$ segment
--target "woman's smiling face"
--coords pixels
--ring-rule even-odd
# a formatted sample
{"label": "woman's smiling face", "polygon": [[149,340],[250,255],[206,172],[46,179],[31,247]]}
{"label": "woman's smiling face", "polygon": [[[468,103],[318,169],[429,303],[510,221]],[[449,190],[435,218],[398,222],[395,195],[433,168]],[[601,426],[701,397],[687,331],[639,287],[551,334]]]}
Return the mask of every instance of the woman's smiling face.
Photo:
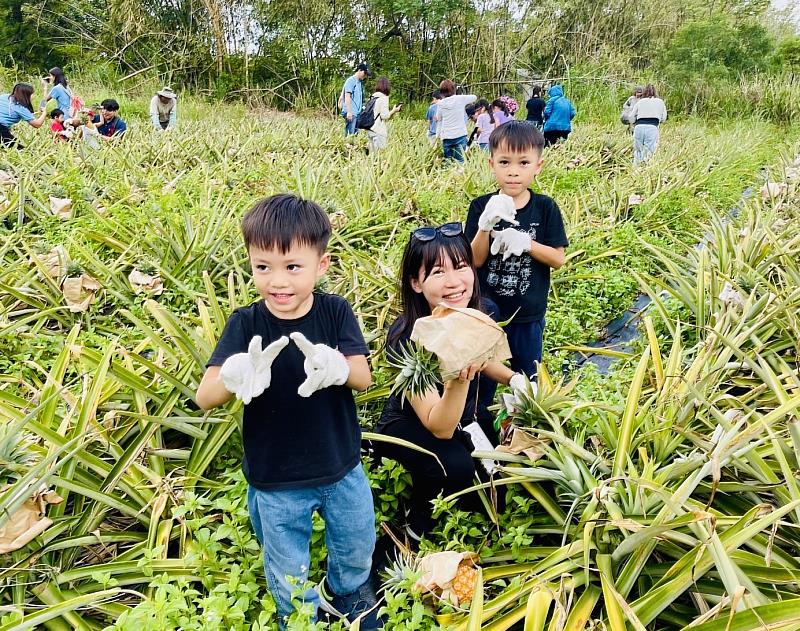
{"label": "woman's smiling face", "polygon": [[475,281],[475,273],[466,260],[454,264],[450,257],[445,254],[431,270],[426,279],[424,267],[420,268],[417,278],[411,278],[411,284],[414,291],[423,295],[432,310],[441,303],[451,307],[467,307],[472,299]]}

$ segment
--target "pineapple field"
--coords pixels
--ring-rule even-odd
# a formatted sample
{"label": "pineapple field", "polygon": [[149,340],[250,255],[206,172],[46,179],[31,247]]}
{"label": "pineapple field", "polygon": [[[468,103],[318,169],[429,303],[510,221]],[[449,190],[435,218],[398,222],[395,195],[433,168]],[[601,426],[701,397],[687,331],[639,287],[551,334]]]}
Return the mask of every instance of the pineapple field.
{"label": "pineapple field", "polygon": [[[375,500],[379,536],[392,542],[392,558],[381,575],[385,629],[398,630],[658,630],[727,631],[800,630],[800,149],[798,129],[761,121],[676,118],[663,127],[660,150],[651,163],[633,170],[630,135],[614,116],[583,115],[568,142],[546,149],[544,167],[533,186],[558,201],[570,239],[566,264],[553,275],[538,392],[530,392],[514,417],[516,449],[490,455],[501,464],[492,484],[481,484],[486,510],[466,513],[452,496],[435,500],[439,526],[412,551],[403,539],[403,505],[411,480],[396,462],[371,455],[372,430],[395,380],[399,359],[385,356],[386,331],[397,314],[396,287],[402,249],[415,227],[465,220],[470,199],[496,189],[483,152],[470,150],[463,168],[448,167],[426,141],[423,121],[402,117],[392,122],[388,148],[377,156],[364,154],[365,138],[344,139],[339,119],[312,113],[295,115],[203,103],[187,96],[178,129],[156,135],[140,114],[145,99],[122,101],[130,129],[124,138],[96,149],[24,130],[25,150],[0,152],[0,530],[7,535],[0,551],[0,630],[270,630],[279,628],[257,540],[250,525],[241,462],[241,402],[204,414],[193,400],[198,384],[230,311],[256,299],[238,222],[256,199],[287,190],[320,203],[331,216],[333,263],[321,287],[350,301],[370,348],[373,386],[355,397],[364,434],[364,458]],[[624,347],[603,344],[605,327],[644,294],[650,302],[637,316],[639,336]],[[457,554],[457,576],[444,590],[423,591],[416,584],[433,553]],[[310,579],[318,582],[325,572],[324,522],[315,518]],[[314,612],[301,605],[289,621],[289,629],[342,628],[342,623],[312,622]],[[615,359],[608,372],[584,359],[597,354]],[[489,500],[494,491],[507,499],[499,512]]]}

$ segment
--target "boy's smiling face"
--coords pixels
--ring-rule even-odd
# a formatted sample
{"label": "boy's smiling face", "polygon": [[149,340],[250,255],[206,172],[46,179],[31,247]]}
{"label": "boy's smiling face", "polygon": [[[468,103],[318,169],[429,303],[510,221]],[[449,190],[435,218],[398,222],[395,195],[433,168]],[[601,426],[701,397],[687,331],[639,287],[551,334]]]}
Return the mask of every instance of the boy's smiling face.
{"label": "boy's smiling face", "polygon": [[327,270],[330,264],[330,253],[320,254],[317,248],[311,245],[294,242],[288,251],[283,254],[278,247],[266,250],[253,245],[249,246],[249,256],[252,268],[254,282],[259,294],[264,300],[269,311],[275,316],[282,319],[296,319],[307,314],[313,304],[313,291],[317,281]]}
{"label": "boy's smiling face", "polygon": [[538,150],[532,147],[521,151],[513,151],[502,145],[496,148],[489,159],[489,163],[498,184],[502,192],[512,197],[517,197],[527,190],[535,177],[542,170],[543,158]]}

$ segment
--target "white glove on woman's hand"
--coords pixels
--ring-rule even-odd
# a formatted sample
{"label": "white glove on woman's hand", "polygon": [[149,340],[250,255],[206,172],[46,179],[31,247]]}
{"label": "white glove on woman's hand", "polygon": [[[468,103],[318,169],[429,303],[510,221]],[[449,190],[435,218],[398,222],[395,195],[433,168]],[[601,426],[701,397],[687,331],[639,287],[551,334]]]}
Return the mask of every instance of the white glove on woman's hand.
{"label": "white glove on woman's hand", "polygon": [[288,337],[284,336],[272,343],[262,350],[262,337],[257,335],[252,338],[246,353],[240,353],[230,356],[223,364],[219,374],[227,390],[232,393],[246,404],[262,394],[269,386],[271,381],[271,365],[282,349],[288,345],[289,341]]}
{"label": "white glove on woman's hand", "polygon": [[502,252],[504,261],[513,255],[520,256],[524,253],[530,253],[531,243],[531,237],[526,233],[513,228],[507,228],[501,231],[497,231],[493,230],[491,234],[492,240],[490,250],[492,256]]}
{"label": "white glove on woman's hand", "polygon": [[294,332],[289,335],[305,356],[304,367],[307,378],[299,387],[297,392],[302,397],[309,397],[315,392],[333,385],[342,385],[346,383],[350,373],[350,366],[342,353],[324,344],[312,344],[301,332]]}
{"label": "white glove on woman's hand", "polygon": [[525,397],[530,398],[535,397],[538,391],[538,386],[536,382],[531,382],[523,373],[517,373],[510,378],[509,386],[513,391],[510,393],[504,393],[501,395],[502,403],[508,414],[512,415],[521,408],[523,401]]}
{"label": "white glove on woman's hand", "polygon": [[501,220],[507,221],[513,225],[518,225],[518,221],[515,219],[516,213],[515,205],[512,197],[502,193],[498,193],[490,198],[478,220],[478,230],[487,232],[493,230]]}

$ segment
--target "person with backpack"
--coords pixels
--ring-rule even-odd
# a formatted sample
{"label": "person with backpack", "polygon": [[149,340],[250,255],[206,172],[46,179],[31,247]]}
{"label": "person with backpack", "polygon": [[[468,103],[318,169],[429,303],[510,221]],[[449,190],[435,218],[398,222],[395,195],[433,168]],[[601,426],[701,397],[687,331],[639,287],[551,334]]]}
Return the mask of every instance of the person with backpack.
{"label": "person with backpack", "polygon": [[368,137],[368,152],[376,152],[386,147],[388,142],[388,129],[386,122],[395,114],[400,111],[402,104],[396,104],[393,108],[389,108],[390,81],[387,77],[383,76],[378,78],[375,84],[375,90],[366,106],[358,118],[357,127],[365,129]]}
{"label": "person with backpack", "polygon": [[64,121],[65,125],[69,125],[73,124],[73,117],[77,116],[81,105],[78,99],[68,87],[68,82],[61,68],[57,67],[53,67],[49,71],[47,76],[42,79],[45,92],[44,96],[40,103],[40,108],[44,110],[49,99],[56,101],[56,109],[60,109],[64,114],[65,119]]}
{"label": "person with backpack", "polygon": [[571,121],[575,117],[576,113],[575,107],[569,99],[564,96],[563,88],[557,84],[551,87],[548,92],[549,97],[543,113],[544,121],[543,129],[545,140],[545,147],[555,144],[560,139],[566,140],[571,132]]}
{"label": "person with backpack", "polygon": [[33,128],[40,128],[46,122],[46,112],[42,109],[38,118],[34,117],[31,99],[34,90],[32,85],[25,83],[17,83],[10,93],[0,94],[0,147],[11,147],[19,149],[24,148],[11,132],[11,128],[20,121],[25,121]]}
{"label": "person with backpack", "polygon": [[345,120],[345,136],[356,134],[358,130],[356,126],[357,118],[362,109],[363,103],[363,82],[366,77],[370,75],[369,68],[366,63],[360,63],[357,67],[355,73],[345,81],[338,103],[341,115]]}
{"label": "person with backpack", "polygon": [[620,119],[622,123],[628,127],[630,132],[633,133],[634,125],[635,120],[631,118],[631,114],[635,105],[643,96],[644,88],[641,86],[636,86],[632,95],[627,99],[623,105]]}

